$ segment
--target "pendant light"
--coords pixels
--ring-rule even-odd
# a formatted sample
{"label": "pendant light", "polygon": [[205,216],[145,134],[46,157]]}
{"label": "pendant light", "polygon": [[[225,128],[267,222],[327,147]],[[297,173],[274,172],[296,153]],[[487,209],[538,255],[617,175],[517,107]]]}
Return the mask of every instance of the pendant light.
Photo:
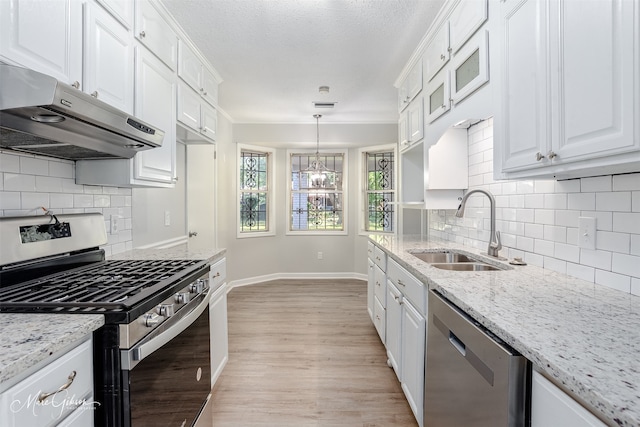
{"label": "pendant light", "polygon": [[328,168],[326,166],[320,159],[319,152],[319,119],[323,116],[319,114],[315,114],[312,116],[316,119],[317,135],[317,143],[315,156],[314,160],[310,162],[309,166],[304,171],[308,178],[307,182],[308,182],[311,189],[322,189],[329,190],[335,188],[335,171]]}

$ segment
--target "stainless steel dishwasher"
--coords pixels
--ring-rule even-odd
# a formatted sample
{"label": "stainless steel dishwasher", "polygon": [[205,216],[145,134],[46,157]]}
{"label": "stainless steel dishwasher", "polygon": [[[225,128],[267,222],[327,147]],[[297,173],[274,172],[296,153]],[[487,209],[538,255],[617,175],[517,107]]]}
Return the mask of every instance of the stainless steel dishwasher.
{"label": "stainless steel dishwasher", "polygon": [[477,427],[526,426],[527,415],[528,361],[440,295],[431,290],[429,298],[425,385],[424,427],[449,427],[472,426]]}

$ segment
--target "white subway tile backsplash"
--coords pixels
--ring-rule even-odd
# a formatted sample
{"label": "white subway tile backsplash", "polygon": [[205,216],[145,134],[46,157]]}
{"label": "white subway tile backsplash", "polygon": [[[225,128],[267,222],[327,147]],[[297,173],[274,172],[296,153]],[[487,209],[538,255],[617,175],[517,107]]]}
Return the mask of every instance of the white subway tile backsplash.
{"label": "white subway tile backsplash", "polygon": [[62,192],[62,179],[57,177],[41,176],[35,176],[35,185],[36,191],[41,192],[47,192],[56,193]]}
{"label": "white subway tile backsplash", "polygon": [[631,192],[603,192],[601,193],[596,193],[596,210],[601,211],[606,211],[631,212]]}
{"label": "white subway tile backsplash", "polygon": [[74,166],[73,162],[55,161],[49,161],[49,176],[63,178],[74,178]]}
{"label": "white subway tile backsplash", "polygon": [[595,193],[568,193],[568,209],[579,210],[587,210],[591,211],[595,210]]}
{"label": "white subway tile backsplash", "polygon": [[544,209],[567,209],[567,195],[562,193],[556,194],[544,194]]}
{"label": "white subway tile backsplash", "polygon": [[103,194],[103,187],[101,186],[88,185],[84,185],[83,187],[85,195],[86,194]]}
{"label": "white subway tile backsplash", "polygon": [[50,204],[49,195],[48,193],[35,193],[23,192],[21,195],[21,210],[33,211],[35,213],[39,212],[41,213],[43,212],[42,208],[48,208]]}
{"label": "white subway tile backsplash", "polygon": [[555,211],[550,209],[536,209],[534,215],[534,222],[538,224],[555,225]]}
{"label": "white subway tile backsplash", "polygon": [[73,208],[73,195],[64,193],[51,193],[50,196],[50,209],[62,209]]}
{"label": "white subway tile backsplash", "polygon": [[572,179],[566,180],[556,181],[555,186],[555,193],[575,193],[580,192],[580,179]]}
{"label": "white subway tile backsplash", "polygon": [[627,276],[621,274],[613,273],[609,271],[600,270],[596,269],[595,279],[595,283],[606,286],[610,288],[619,290],[627,293],[631,293],[631,278]]}
{"label": "white subway tile backsplash", "polygon": [[4,192],[0,192],[0,210],[16,210],[21,209],[21,192],[6,192],[2,191]]}
{"label": "white subway tile backsplash", "polygon": [[640,257],[636,256],[618,253],[612,253],[612,266],[611,270],[616,273],[624,274],[633,277],[640,278]]}
{"label": "white subway tile backsplash", "polygon": [[621,191],[640,190],[640,173],[634,173],[630,174],[614,175],[613,177],[613,191]]}
{"label": "white subway tile backsplash", "polygon": [[604,231],[597,231],[596,236],[596,249],[622,253],[629,253],[630,249],[630,234]]}
{"label": "white subway tile backsplash", "polygon": [[569,261],[577,264],[580,260],[580,251],[578,247],[574,245],[567,244],[561,243],[555,243],[555,257],[562,260]]}
{"label": "white subway tile backsplash", "polygon": [[613,231],[627,233],[640,234],[640,213],[631,213],[613,212]]}
{"label": "white subway tile backsplash", "polygon": [[534,239],[534,252],[541,255],[549,256],[553,257],[555,250],[555,244],[549,241],[541,239]]}
{"label": "white subway tile backsplash", "polygon": [[603,270],[611,270],[611,260],[612,256],[611,252],[607,251],[597,250],[593,250],[582,248],[580,251],[580,263],[584,265],[591,266]]}
{"label": "white subway tile backsplash", "polygon": [[[469,132],[470,179],[468,187],[489,189],[496,197],[497,229],[503,233],[503,256],[524,258],[527,263],[635,294],[640,295],[640,280],[637,276],[640,268],[640,173],[601,176],[559,181],[543,180],[493,181],[493,127],[491,119],[470,127]],[[470,200],[464,220],[459,222],[452,211],[439,211],[428,216],[430,236],[436,236],[482,250],[487,248],[489,223],[488,200],[483,196],[476,200]],[[596,251],[578,247],[579,236],[578,221],[579,216],[596,218]]]}
{"label": "white subway tile backsplash", "polygon": [[556,210],[555,215],[555,221],[556,225],[562,226],[573,227],[577,227],[580,215],[580,211],[574,210]]}
{"label": "white subway tile backsplash", "polygon": [[631,239],[630,254],[640,256],[640,235],[631,235],[630,237]]}
{"label": "white subway tile backsplash", "polygon": [[102,208],[111,206],[111,199],[109,195],[97,194],[93,196],[93,206],[96,207],[100,207]]}
{"label": "white subway tile backsplash", "polygon": [[631,278],[631,294],[640,296],[640,279],[636,278]]}
{"label": "white subway tile backsplash", "polygon": [[591,282],[594,282],[595,278],[595,270],[594,268],[575,263],[567,262],[567,274],[574,277]]}
{"label": "white subway tile backsplash", "polygon": [[20,173],[20,157],[15,155],[4,153],[6,152],[0,152],[0,172]]}
{"label": "white subway tile backsplash", "polygon": [[581,178],[581,192],[607,192],[612,191],[612,176],[607,175],[605,176],[589,177],[585,178]]}
{"label": "white subway tile backsplash", "polygon": [[89,208],[93,207],[93,196],[89,194],[74,194],[74,207],[77,208]]}
{"label": "white subway tile backsplash", "polygon": [[62,182],[62,191],[66,193],[83,194],[84,192],[84,187],[85,186],[76,184],[74,179],[64,179],[63,177]]}
{"label": "white subway tile backsplash", "polygon": [[20,157],[20,174],[41,175],[45,176],[49,175],[49,165],[48,161],[40,158],[30,157],[23,156],[25,157]]}
{"label": "white subway tile backsplash", "polygon": [[566,242],[566,231],[567,231],[566,227],[554,226],[548,225],[544,225],[543,238],[545,240],[556,242],[560,242],[562,243]]}
{"label": "white subway tile backsplash", "polygon": [[34,192],[36,191],[35,184],[35,176],[31,175],[26,175],[10,173],[4,173],[4,191],[21,191]]}

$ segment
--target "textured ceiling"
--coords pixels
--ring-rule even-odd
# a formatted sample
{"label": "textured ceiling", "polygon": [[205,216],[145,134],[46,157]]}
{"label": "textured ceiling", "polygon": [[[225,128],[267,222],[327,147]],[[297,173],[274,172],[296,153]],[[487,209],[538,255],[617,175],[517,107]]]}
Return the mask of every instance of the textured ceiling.
{"label": "textured ceiling", "polygon": [[[398,120],[396,90],[393,85],[442,5],[443,0],[163,0],[164,5],[224,79],[219,89],[219,104],[235,123],[314,123],[313,113],[323,114],[322,122],[345,123],[392,123]],[[313,101],[337,102],[334,109],[315,109]],[[320,94],[318,90],[321,85],[330,86],[330,94]]]}

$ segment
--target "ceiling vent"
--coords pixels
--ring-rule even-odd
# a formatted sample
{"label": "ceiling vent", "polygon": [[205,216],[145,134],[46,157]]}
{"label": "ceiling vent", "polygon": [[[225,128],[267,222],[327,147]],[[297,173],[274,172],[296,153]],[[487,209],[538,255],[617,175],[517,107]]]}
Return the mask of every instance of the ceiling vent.
{"label": "ceiling vent", "polygon": [[313,103],[316,109],[317,108],[334,108],[336,102],[322,102],[314,101]]}

